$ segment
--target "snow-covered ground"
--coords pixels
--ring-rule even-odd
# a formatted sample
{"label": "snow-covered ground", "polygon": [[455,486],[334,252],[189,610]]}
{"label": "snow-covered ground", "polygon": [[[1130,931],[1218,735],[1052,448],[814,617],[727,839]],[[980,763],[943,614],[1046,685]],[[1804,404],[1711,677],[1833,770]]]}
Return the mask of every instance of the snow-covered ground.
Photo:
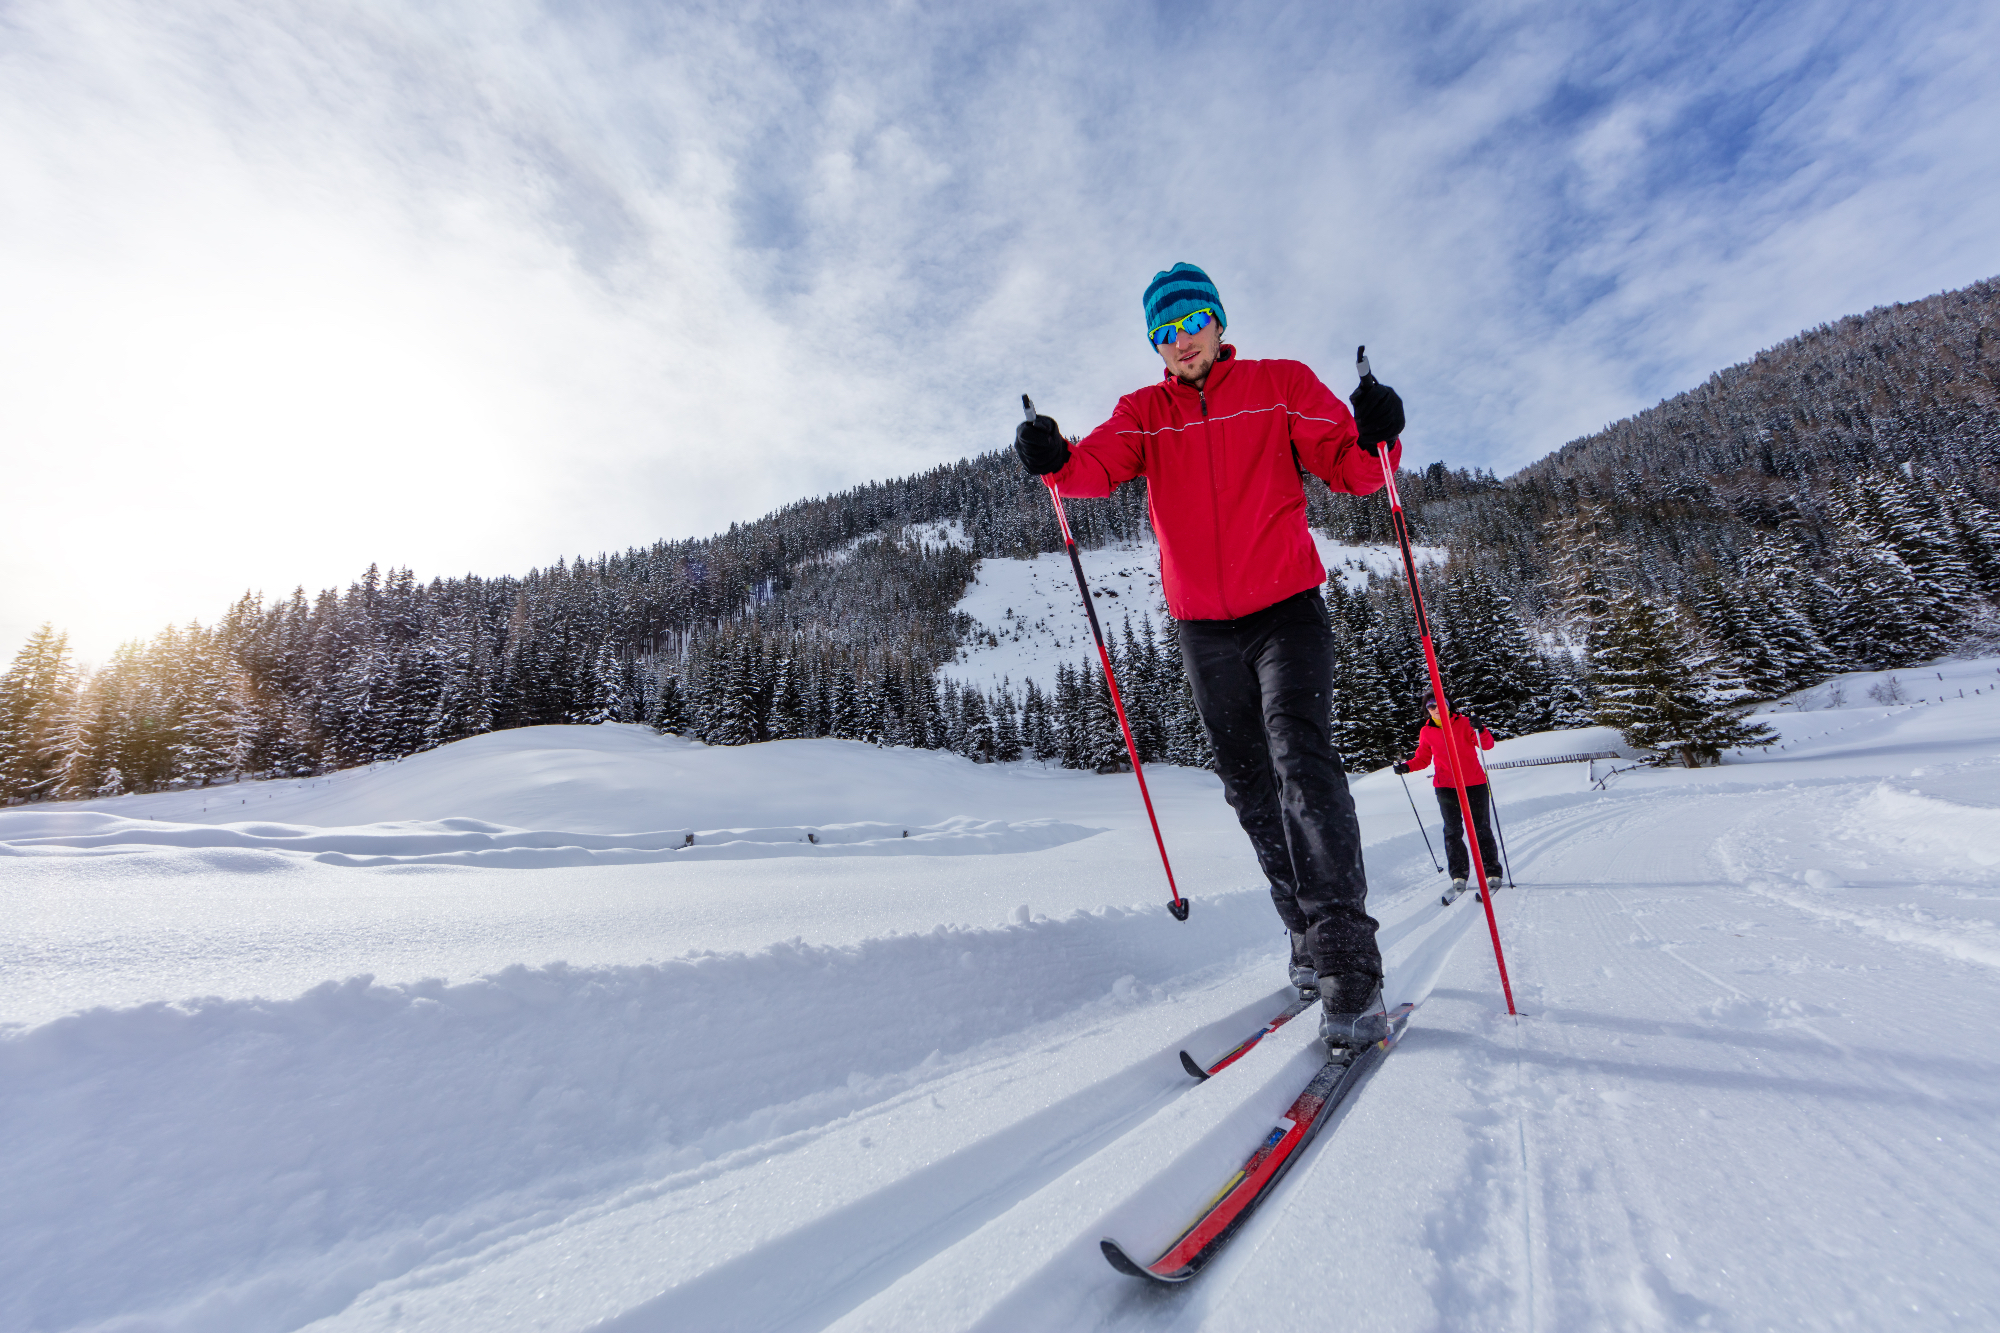
{"label": "snow-covered ground", "polygon": [[[1044,687],[1050,687],[1055,662],[1095,662],[1095,651],[1067,553],[1054,551],[1032,559],[986,558],[957,609],[971,617],[975,626],[946,674],[989,690],[1006,680],[1017,688],[1031,675]],[[1147,616],[1157,628],[1166,618],[1158,546],[1149,540],[1080,551],[1101,626],[1108,636],[1120,637],[1127,616],[1137,632]],[[1314,540],[1326,569],[1354,589],[1365,586],[1371,574],[1400,575],[1402,558],[1394,546],[1344,546],[1315,533]],[[1422,564],[1443,562],[1444,548],[1421,547],[1413,552]]]}
{"label": "snow-covered ground", "polygon": [[[1111,1271],[1095,1244],[1109,1230],[1143,1248],[1196,1204],[1295,1092],[1315,1058],[1310,1024],[1292,1023],[1208,1084],[1187,1079],[1176,1052],[1219,1053],[1278,1004],[1281,942],[1246,847],[1208,774],[1150,769],[1192,919],[1172,922],[1132,781],[823,741],[713,750],[622,727],[528,729],[326,779],[0,811],[0,1329],[1195,1329],[1978,1328],[2000,1318],[2000,665],[1992,659],[1831,683],[1772,714],[1783,741],[1714,770],[1624,770],[1593,790],[1580,763],[1504,770],[1494,780],[1517,885],[1495,899],[1522,1017],[1506,1017],[1479,903],[1446,909],[1400,782],[1386,770],[1355,783],[1394,998],[1421,1002],[1407,1039],[1212,1269],[1188,1288],[1159,1293]],[[1499,759],[1616,748],[1593,730],[1507,741]]]}

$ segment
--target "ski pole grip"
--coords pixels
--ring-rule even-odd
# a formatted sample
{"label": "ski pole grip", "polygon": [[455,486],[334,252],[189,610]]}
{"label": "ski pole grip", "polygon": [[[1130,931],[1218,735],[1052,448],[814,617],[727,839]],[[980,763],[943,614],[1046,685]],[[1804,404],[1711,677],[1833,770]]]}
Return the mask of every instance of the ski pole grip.
{"label": "ski pole grip", "polygon": [[1032,422],[1036,419],[1037,413],[1029,394],[1023,393],[1021,398],[1026,420]]}
{"label": "ski pole grip", "polygon": [[1361,383],[1367,385],[1376,383],[1366,353],[1365,345],[1358,345],[1356,357],[1357,372]]}

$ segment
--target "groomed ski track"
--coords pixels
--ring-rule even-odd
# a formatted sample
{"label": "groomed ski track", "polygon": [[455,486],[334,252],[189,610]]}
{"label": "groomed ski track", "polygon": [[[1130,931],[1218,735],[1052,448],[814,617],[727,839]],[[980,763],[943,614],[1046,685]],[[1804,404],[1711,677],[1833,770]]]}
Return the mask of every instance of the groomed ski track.
{"label": "groomed ski track", "polygon": [[[1096,1242],[1128,1217],[1174,1226],[1300,1087],[1322,1058],[1310,1022],[1289,1023],[1221,1076],[1198,1086],[1178,1067],[1178,1047],[1205,1038],[1219,1048],[1280,1003],[1278,952],[1161,1001],[1023,1032],[1012,1048],[827,1127],[758,1145],[718,1171],[662,1181],[375,1290],[324,1328],[462,1328],[469,1308],[523,1315],[557,1298],[564,1269],[584,1254],[596,1279],[623,1270],[659,1278],[677,1237],[700,1237],[686,1279],[596,1325],[605,1329],[1255,1329],[1302,1325],[1337,1292],[1346,1328],[1756,1327],[1735,1312],[1788,1307],[1865,1328],[1976,1326],[1998,1313],[1990,1286],[1968,1301],[1965,1278],[1988,1269],[2000,1178],[2000,1066],[1967,1057],[2000,1020],[1989,976],[1941,955],[1932,982],[1912,990],[1913,969],[1884,965],[1880,939],[1845,922],[1683,873],[1690,820],[1740,828],[1764,817],[1723,795],[1609,799],[1519,820],[1512,847],[1523,886],[1500,897],[1524,1018],[1502,1014],[1477,902],[1468,896],[1447,910],[1412,892],[1389,947],[1402,999],[1424,1000],[1398,1050],[1328,1128],[1276,1195],[1196,1283],[1169,1293],[1111,1272]],[[768,1190],[795,1200],[797,1226],[739,1234],[727,1222],[731,1197]],[[854,1160],[887,1149],[883,1180],[857,1182]],[[1208,1167],[1157,1181],[1185,1152]]]}
{"label": "groomed ski track", "polygon": [[[34,1329],[1173,1329],[1972,1328],[2000,1323],[2000,1282],[1989,1259],[2000,1228],[2000,863],[1999,707],[1781,715],[1790,750],[1712,771],[1631,773],[1594,792],[1575,770],[1518,770],[1495,777],[1517,882],[1496,901],[1523,1017],[1504,1015],[1478,901],[1443,906],[1413,825],[1368,824],[1392,1002],[1421,1002],[1406,1036],[1231,1244],[1198,1280],[1171,1292],[1111,1272],[1097,1241],[1164,1242],[1296,1093],[1322,1058],[1309,1017],[1287,1024],[1207,1084],[1187,1077],[1177,1051],[1225,1051],[1282,1005],[1283,953],[1260,889],[1196,896],[1190,924],[1127,909],[638,968],[523,968],[463,986],[330,986],[290,1001],[94,1011],[27,1030],[15,1040],[0,1109],[14,1134],[17,1217],[0,1324]],[[76,1182],[96,1097],[130,1065],[173,1051],[191,1083],[221,1084],[290,1032],[348,1026],[369,1060],[428,1024],[460,1027],[413,1052],[468,1051],[464,1081],[505,1104],[427,1123],[438,1089],[371,1082],[367,1060],[317,1052],[312,1096],[342,1096],[362,1127],[288,1170],[252,1161],[270,1216],[247,1220],[241,1253],[188,1248],[174,1289],[153,1223],[191,1202],[197,1219],[230,1203],[229,1192],[96,1198],[98,1218],[31,1215],[31,1206]],[[393,1176],[357,1145],[423,1130],[425,1196],[373,1214],[334,1190],[340,1170]],[[669,1149],[618,1134],[623,1103],[590,1133],[546,1128],[605,1103],[651,1096],[682,1121]],[[119,1130],[134,1158],[198,1157],[186,1126],[142,1115]],[[678,1047],[653,1034],[666,1014],[716,1015],[699,993],[735,1008],[730,1026]],[[319,1208],[326,1242],[258,1254],[250,1230],[281,1236]],[[926,1013],[897,997],[912,990],[948,996]]]}

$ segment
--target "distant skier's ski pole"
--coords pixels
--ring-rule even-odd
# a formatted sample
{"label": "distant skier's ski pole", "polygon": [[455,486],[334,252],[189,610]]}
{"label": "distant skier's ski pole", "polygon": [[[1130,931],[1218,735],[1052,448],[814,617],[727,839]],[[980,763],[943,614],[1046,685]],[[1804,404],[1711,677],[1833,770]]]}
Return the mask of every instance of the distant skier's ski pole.
{"label": "distant skier's ski pole", "polygon": [[1437,871],[1443,874],[1444,867],[1438,863],[1434,849],[1429,842],[1427,830],[1409,789],[1406,776],[1399,773],[1399,779],[1402,783],[1428,852]]}
{"label": "distant skier's ski pole", "polygon": [[1492,819],[1502,858],[1502,867],[1508,887],[1514,887],[1515,883],[1511,869],[1511,860],[1505,841],[1504,832],[1498,812],[1497,800],[1489,773],[1487,781],[1489,810]]}
{"label": "distant skier's ski pole", "polygon": [[[1177,920],[1186,921],[1189,914],[1189,905],[1179,894],[1125,710],[1106,643],[1096,616],[1077,546],[1069,525],[1056,483],[1050,478],[1044,477],[1059,523],[1062,536],[1071,561],[1088,621],[1100,658],[1110,694],[1161,858],[1171,895],[1169,911]],[[1037,414],[1031,399],[1024,392],[1022,401],[1026,417],[1032,423]]]}
{"label": "distant skier's ski pole", "polygon": [[[1450,730],[1454,719],[1448,703],[1423,602],[1406,518],[1400,499],[1387,447],[1377,452],[1391,510],[1392,522],[1403,558],[1407,584],[1437,708],[1445,758],[1449,761],[1462,815],[1463,826],[1475,871],[1509,1015],[1516,1015],[1516,1011],[1484,865],[1457,749]],[[1357,370],[1363,385],[1375,384],[1363,346],[1357,347]]]}

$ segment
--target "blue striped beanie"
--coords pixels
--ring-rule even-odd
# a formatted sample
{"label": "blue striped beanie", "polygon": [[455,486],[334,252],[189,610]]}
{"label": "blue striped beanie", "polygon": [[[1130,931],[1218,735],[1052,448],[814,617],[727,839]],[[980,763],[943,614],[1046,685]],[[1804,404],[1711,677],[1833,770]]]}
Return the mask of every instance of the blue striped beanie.
{"label": "blue striped beanie", "polygon": [[1145,292],[1144,303],[1149,342],[1152,330],[1204,307],[1213,308],[1222,327],[1227,327],[1227,316],[1216,289],[1204,271],[1192,264],[1181,262],[1155,275]]}

